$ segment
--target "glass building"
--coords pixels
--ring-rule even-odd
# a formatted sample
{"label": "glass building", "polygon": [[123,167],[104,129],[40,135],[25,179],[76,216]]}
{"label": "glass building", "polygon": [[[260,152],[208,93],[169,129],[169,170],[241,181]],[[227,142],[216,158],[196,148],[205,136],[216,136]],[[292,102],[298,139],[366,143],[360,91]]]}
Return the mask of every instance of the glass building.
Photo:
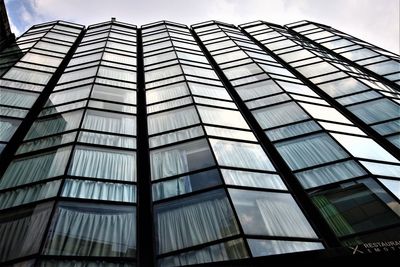
{"label": "glass building", "polygon": [[89,26],[60,21],[35,25],[0,52],[0,265],[17,267],[46,266],[201,266],[257,266],[294,261],[327,263],[336,260],[362,259],[370,254],[384,256],[400,253],[400,69],[399,56],[327,26],[305,20],[284,26],[258,21],[237,26],[216,21],[209,21],[189,26],[167,21],[139,26],[113,20]]}

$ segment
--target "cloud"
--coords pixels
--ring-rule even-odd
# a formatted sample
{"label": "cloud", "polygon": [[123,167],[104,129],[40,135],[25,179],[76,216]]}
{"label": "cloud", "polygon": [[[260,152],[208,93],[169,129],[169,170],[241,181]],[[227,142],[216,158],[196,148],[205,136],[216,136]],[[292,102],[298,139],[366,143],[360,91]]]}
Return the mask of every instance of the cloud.
{"label": "cloud", "polygon": [[9,14],[16,27],[22,32],[32,24],[59,19],[87,25],[109,20],[112,16],[119,20],[134,24],[141,25],[161,20],[167,20],[174,21],[189,25],[213,19],[235,24],[239,24],[261,19],[281,25],[300,20],[310,20],[326,24],[389,50],[399,53],[399,21],[400,1],[382,0],[377,4],[376,0],[338,0],[332,1],[310,0],[248,0],[244,1],[238,0],[167,0],[148,0],[144,1],[134,0],[17,0],[5,0],[9,10]]}

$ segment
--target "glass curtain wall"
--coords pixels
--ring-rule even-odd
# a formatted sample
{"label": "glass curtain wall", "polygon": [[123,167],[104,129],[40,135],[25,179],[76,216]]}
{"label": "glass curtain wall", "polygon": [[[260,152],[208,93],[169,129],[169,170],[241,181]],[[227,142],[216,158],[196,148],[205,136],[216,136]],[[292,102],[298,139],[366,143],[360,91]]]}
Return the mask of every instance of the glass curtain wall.
{"label": "glass curtain wall", "polygon": [[[73,257],[75,266],[86,266],[90,264],[105,266],[113,265],[113,258],[124,266],[135,266],[136,250],[136,74],[136,26],[119,22],[113,21],[89,26],[81,42],[51,95],[19,147],[15,157],[0,180],[0,208],[4,215],[0,220],[0,232],[5,233],[7,238],[0,240],[0,260],[5,261],[20,257],[38,253],[45,255],[47,260],[39,262],[39,266],[70,266],[70,262],[57,260],[58,256]],[[88,256],[107,259],[99,262],[87,262]],[[22,234],[35,235],[33,244],[28,242],[28,237],[23,238]],[[15,232],[21,233],[21,239],[16,239],[12,237]],[[27,249],[17,253],[13,251],[26,245]],[[57,200],[53,208],[51,200]],[[49,223],[49,216],[52,211],[52,216]],[[40,231],[32,230],[39,227]]]}
{"label": "glass curtain wall", "polygon": [[[203,33],[196,29],[201,39],[207,39],[209,35],[221,32],[225,34],[226,38],[221,38],[221,42],[231,42],[231,50],[222,55],[213,49],[219,42],[205,42],[217,62],[223,58],[229,58],[228,67],[224,67],[223,62],[219,63],[225,74],[276,148],[300,182],[335,233],[344,242],[362,242],[361,238],[352,240],[352,236],[363,235],[363,233],[392,225],[396,227],[400,223],[399,212],[400,204],[393,186],[384,186],[384,176],[389,176],[390,181],[398,181],[394,172],[399,166],[399,161],[379,145],[339,112],[322,99],[312,90],[289,72],[279,63],[257,46],[241,32],[234,28],[228,28],[222,25],[213,24],[214,29]],[[275,45],[281,44],[283,50],[288,50],[291,46],[266,26],[256,24],[245,25],[245,31],[256,37],[263,34],[272,38],[279,38]],[[362,188],[359,197],[356,193],[345,196],[356,203],[351,209],[343,206],[346,199],[343,195],[345,191],[350,192],[354,188]],[[379,210],[374,210],[369,214],[365,213],[365,204],[382,204]],[[335,198],[322,203],[321,198],[334,192]],[[241,53],[242,57],[234,59],[228,54]],[[381,223],[371,223],[367,221],[380,217]],[[373,170],[371,166],[381,166],[381,172]],[[370,197],[370,201],[363,202],[361,195]],[[389,220],[385,220],[386,212],[394,216]],[[307,57],[307,53],[302,52],[298,57]],[[247,72],[251,65],[253,72]],[[242,73],[234,77],[233,73]]]}
{"label": "glass curtain wall", "polygon": [[400,56],[373,45],[331,27],[307,21],[302,21],[300,22],[286,25],[291,29],[312,41],[319,44],[333,52],[342,56],[350,60],[360,66],[362,66],[391,81],[392,81],[400,86]]}
{"label": "glass curtain wall", "polygon": [[70,49],[77,39],[84,26],[61,21],[47,23],[38,25],[31,28],[21,36],[11,45],[5,49],[0,54],[0,154],[10,140],[49,81]]}
{"label": "glass curtain wall", "polygon": [[[256,256],[253,251],[261,246],[267,246],[275,242],[279,244],[279,248],[270,249],[265,255],[324,248],[301,210],[251,130],[243,116],[205,57],[186,26],[165,22],[143,26],[143,42],[151,169],[153,192],[157,258],[160,266],[172,266],[235,259]],[[277,214],[277,208],[283,204],[289,213]],[[297,237],[300,241],[288,241]],[[294,224],[300,228],[294,229]]]}
{"label": "glass curtain wall", "polygon": [[[245,30],[283,60],[298,71],[333,99],[336,103],[345,107],[346,109],[368,125],[379,134],[398,147],[400,147],[400,97],[399,92],[395,89],[378,81],[374,78],[342,61],[333,55],[327,53],[306,40],[290,34],[286,28],[276,26],[263,23],[257,23],[257,26],[249,27],[246,26]],[[308,25],[303,27],[293,28],[304,34],[319,31],[317,26]],[[330,41],[337,45],[336,41]],[[338,47],[341,47],[341,40]]]}

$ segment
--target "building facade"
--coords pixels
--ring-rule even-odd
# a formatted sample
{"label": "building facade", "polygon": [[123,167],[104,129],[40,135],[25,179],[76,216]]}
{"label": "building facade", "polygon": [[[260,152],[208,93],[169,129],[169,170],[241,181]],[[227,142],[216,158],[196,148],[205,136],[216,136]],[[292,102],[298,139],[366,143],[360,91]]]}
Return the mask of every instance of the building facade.
{"label": "building facade", "polygon": [[167,21],[138,26],[113,20],[89,26],[60,21],[35,25],[0,52],[0,265],[17,267],[34,266],[262,266],[293,261],[322,263],[400,254],[400,94],[400,69],[399,56],[329,27],[314,22],[302,21],[284,26],[258,21],[237,26],[216,21],[209,21],[189,26]]}

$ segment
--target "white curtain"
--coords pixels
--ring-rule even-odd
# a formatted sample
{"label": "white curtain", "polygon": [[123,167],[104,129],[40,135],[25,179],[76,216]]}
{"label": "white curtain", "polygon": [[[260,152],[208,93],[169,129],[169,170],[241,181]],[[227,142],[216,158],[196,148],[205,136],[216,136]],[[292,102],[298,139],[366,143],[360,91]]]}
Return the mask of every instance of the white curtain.
{"label": "white curtain", "polygon": [[260,145],[256,144],[235,142],[231,141],[227,141],[214,139],[210,139],[211,144],[216,157],[219,164],[224,166],[228,166],[245,168],[265,170],[269,170],[273,171],[275,170],[271,163],[269,159],[263,150]]}
{"label": "white curtain", "polygon": [[175,131],[174,132],[160,135],[158,135],[149,139],[150,147],[151,148],[176,142],[185,140],[200,136],[204,134],[203,130],[201,126],[196,126],[198,127],[194,127],[187,129]]}
{"label": "white curtain", "polygon": [[70,146],[65,148],[61,148],[56,151],[50,152],[29,157],[25,158],[18,159],[11,162],[3,176],[0,180],[0,188],[2,189],[33,182],[56,176],[63,175],[65,170],[66,165],[70,154]]}
{"label": "white curtain", "polygon": [[150,156],[151,160],[151,168],[152,180],[154,180],[187,172],[189,171],[187,158],[185,150],[182,150],[173,148],[169,150],[163,150],[159,151],[151,152]]}
{"label": "white curtain", "polygon": [[87,261],[65,260],[41,260],[39,266],[42,267],[136,267],[136,266],[135,262],[124,262],[96,261]]}
{"label": "white curtain", "polygon": [[126,81],[126,82],[130,82],[135,83],[136,81],[136,72],[128,70],[124,70],[119,68],[113,68],[102,66],[100,66],[99,70],[97,75],[102,77],[109,78]]}
{"label": "white curtain", "polygon": [[284,104],[276,105],[252,111],[256,119],[260,124],[263,129],[282,125],[298,121],[304,120],[310,117],[294,102],[290,102]]}
{"label": "white curtain", "polygon": [[395,118],[399,116],[400,106],[396,103],[387,99],[380,99],[361,104],[355,105],[348,107],[348,109],[362,120],[368,124],[390,119]]}
{"label": "white curtain", "polygon": [[115,113],[89,110],[86,115],[84,121],[83,128],[88,129],[115,133],[126,134],[131,135],[136,134],[136,117],[131,115],[126,115]]}
{"label": "white curtain", "polygon": [[287,198],[282,195],[278,196],[277,194],[269,194],[274,197],[268,197],[256,200],[256,204],[258,208],[268,233],[268,235],[273,236],[311,237],[316,237],[314,232],[294,200],[287,194]]}
{"label": "white curtain", "polygon": [[193,264],[197,264],[211,262],[215,262],[245,258],[249,257],[243,242],[243,241],[239,239],[240,240],[234,240],[206,247],[202,249],[195,250],[173,256],[162,258],[159,262],[160,267],[165,267],[184,266]]}
{"label": "white curtain", "polygon": [[30,108],[35,102],[37,98],[38,95],[36,94],[11,90],[7,89],[0,89],[0,96],[1,94],[0,100],[0,104],[18,107]]}
{"label": "white curtain", "polygon": [[190,192],[192,192],[192,188],[190,178],[189,176],[184,176],[176,179],[160,182],[152,185],[153,191],[153,200],[157,200],[166,198],[179,195]]}
{"label": "white curtain", "polygon": [[208,197],[202,197],[198,195],[190,200],[182,201],[181,199],[178,203],[163,206],[156,210],[156,221],[158,240],[158,253],[164,253],[216,240],[239,233],[238,228],[228,201],[225,197],[218,196],[219,192]]}
{"label": "white curtain", "polygon": [[194,107],[190,105],[190,107],[160,113],[148,116],[148,123],[149,135],[154,134],[183,127],[195,124],[200,122],[196,111]]}
{"label": "white curtain", "polygon": [[287,189],[280,177],[276,174],[262,173],[242,171],[222,169],[221,171],[225,181],[228,184],[242,186],[246,186],[258,188],[268,188],[275,189],[288,190]]}
{"label": "white curtain", "polygon": [[192,92],[192,94],[197,95],[221,99],[230,100],[232,99],[225,88],[224,87],[220,87],[209,85],[193,83],[189,83],[190,88]]}
{"label": "white curtain", "polygon": [[105,145],[109,146],[122,147],[134,149],[136,148],[136,139],[133,137],[127,137],[115,135],[97,133],[81,131],[78,140],[81,142],[95,144]]}
{"label": "white curtain", "polygon": [[62,132],[74,129],[79,127],[79,124],[81,120],[82,111],[76,111],[72,112],[69,112],[58,115],[53,116],[45,119],[40,120],[36,120],[30,129],[25,138],[26,139],[30,139],[44,136]]}
{"label": "white curtain", "polygon": [[354,161],[346,161],[310,170],[301,172],[295,174],[298,179],[304,188],[309,188],[327,184],[339,181],[348,179],[359,176],[365,175],[366,173],[361,166]]}
{"label": "white curtain", "polygon": [[189,91],[186,84],[184,83],[180,83],[176,84],[146,91],[146,100],[147,104],[151,104],[157,102],[172,99],[177,97],[184,96],[189,94]]}
{"label": "white curtain", "polygon": [[46,204],[41,206],[36,206],[33,214],[31,213],[23,215],[15,215],[14,218],[1,219],[0,226],[0,262],[18,257],[26,256],[38,252],[44,231],[47,225],[48,218],[51,212],[51,208],[48,208]]}
{"label": "white curtain", "polygon": [[130,211],[118,210],[116,206],[108,209],[103,208],[79,207],[59,207],[55,215],[56,217],[55,222],[50,231],[50,235],[45,247],[45,253],[52,255],[98,256],[134,257],[136,253],[136,213],[133,207]]}
{"label": "white curtain", "polygon": [[10,191],[7,191],[1,194],[0,195],[0,209],[3,209],[16,206],[27,203],[33,202],[44,199],[48,198],[53,197],[57,194],[60,184],[60,180],[49,182],[47,183],[34,185]]}
{"label": "white curtain", "polygon": [[108,149],[89,148],[83,147],[77,147],[75,151],[69,173],[72,175],[87,177],[102,178],[129,181],[136,181],[136,154],[133,152],[125,152],[116,150]]}
{"label": "white curtain", "polygon": [[66,179],[62,192],[62,196],[66,197],[105,200],[136,203],[136,187],[133,185],[124,184],[93,181],[83,180],[74,180]]}
{"label": "white curtain", "polygon": [[291,169],[294,170],[312,166],[348,157],[347,153],[328,135],[324,133],[314,135],[296,139],[276,144],[276,147],[281,155],[285,160]]}
{"label": "white curtain", "polygon": [[19,125],[20,121],[18,120],[6,120],[1,118],[0,125],[0,141],[9,141],[14,133],[17,129]]}
{"label": "white curtain", "polygon": [[76,136],[76,132],[71,132],[73,133],[69,133],[61,135],[57,135],[45,138],[37,139],[33,141],[27,142],[24,143],[20,145],[17,151],[18,154],[26,153],[29,152],[45,148],[56,146],[67,143],[74,142]]}
{"label": "white curtain", "polygon": [[314,121],[304,121],[306,122],[301,122],[277,128],[270,130],[265,131],[266,135],[268,136],[271,141],[274,141],[282,139],[299,135],[307,133],[316,131],[321,130],[321,127]]}

